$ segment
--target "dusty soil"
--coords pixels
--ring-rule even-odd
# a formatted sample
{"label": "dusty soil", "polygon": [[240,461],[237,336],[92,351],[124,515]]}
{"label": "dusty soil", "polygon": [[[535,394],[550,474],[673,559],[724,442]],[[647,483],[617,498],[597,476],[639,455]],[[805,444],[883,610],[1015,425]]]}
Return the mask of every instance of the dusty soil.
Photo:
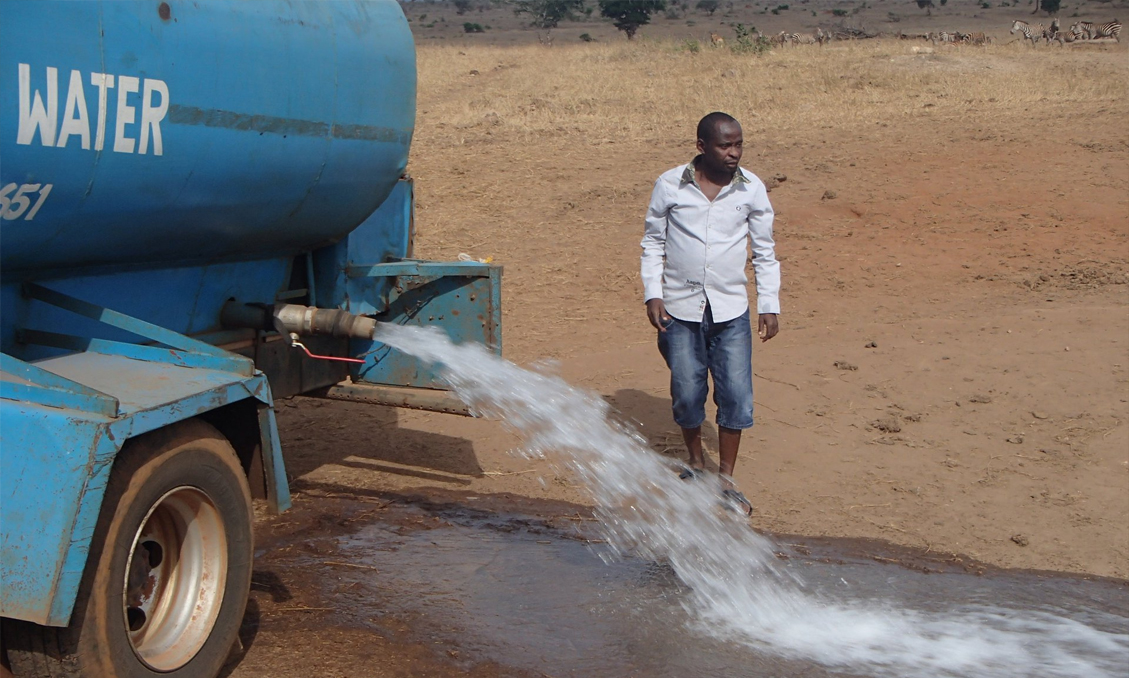
{"label": "dusty soil", "polygon": [[[900,544],[963,554],[997,565],[1129,577],[1129,125],[1129,107],[1118,91],[1074,101],[1039,95],[1018,103],[984,85],[1000,70],[1069,82],[1108,67],[1124,78],[1128,61],[1124,44],[1071,53],[1005,48],[915,54],[897,40],[860,55],[842,43],[737,63],[734,81],[753,84],[781,65],[798,74],[843,63],[871,79],[868,63],[890,63],[898,70],[940,71],[945,79],[857,104],[862,114],[832,118],[820,108],[787,109],[789,96],[778,93],[747,114],[745,166],[764,177],[787,176],[775,191],[777,251],[783,267],[781,335],[754,350],[757,425],[746,438],[735,476],[757,508],[752,524],[769,532],[883,538]],[[504,264],[504,354],[521,364],[553,358],[565,379],[606,396],[663,454],[682,455],[667,398],[667,374],[642,311],[638,264],[641,218],[655,175],[689,158],[695,109],[673,111],[691,123],[653,130],[628,118],[619,137],[614,122],[587,136],[534,116],[580,101],[568,82],[559,86],[543,58],[594,68],[575,47],[431,47],[421,38],[419,124],[409,169],[417,181],[417,256],[442,260],[466,253]],[[281,406],[280,425],[295,486],[388,489],[444,487],[586,503],[583,488],[509,452],[518,443],[493,422],[298,398]],[[519,77],[551,81],[539,106],[494,103],[502,122],[477,114],[477,101],[522,101]],[[621,105],[611,90],[589,106],[613,116]],[[904,115],[882,103],[891,97],[908,101]],[[670,56],[651,47],[657,71]]]}
{"label": "dusty soil", "polygon": [[[750,525],[769,534],[877,539],[949,562],[1129,578],[1129,112],[1124,97],[1074,101],[1042,98],[1007,107],[982,92],[963,107],[949,98],[913,102],[913,114],[813,124],[802,109],[783,128],[746,124],[746,167],[763,177],[787,176],[771,194],[784,281],[780,336],[755,348],[757,426],[746,435],[735,476],[757,509]],[[450,7],[411,2],[408,12],[420,46],[420,117],[409,170],[418,184],[416,255],[441,260],[466,252],[504,265],[505,356],[522,364],[551,358],[565,379],[605,396],[663,455],[682,456],[667,397],[667,374],[642,311],[637,269],[642,216],[654,177],[692,155],[690,114],[646,133],[505,132],[510,122],[455,125],[455,114],[475,101],[521,97],[495,76],[498,69],[532,67],[495,45],[528,45],[537,39],[503,9],[458,17]],[[502,666],[462,666],[420,640],[378,635],[324,613],[335,606],[306,587],[313,573],[273,582],[272,542],[287,548],[336,532],[391,503],[496,501],[547,517],[582,514],[590,504],[582,486],[510,451],[520,443],[493,421],[302,398],[279,403],[279,422],[298,511],[261,521],[262,554],[247,629],[259,636],[232,676],[518,675]],[[873,29],[892,11],[904,16],[876,30],[990,30],[1004,42],[1012,18],[1029,18],[1030,8],[983,8],[955,0],[927,17],[911,4],[879,1],[857,16]],[[831,24],[824,10],[761,15],[756,5],[744,15],[660,19],[640,35],[680,40],[728,29],[720,21],[753,23],[766,32]],[[1023,74],[1028,55],[1017,46],[988,53],[938,51],[906,67],[947,69],[974,87],[981,68]],[[1097,67],[1119,69],[1122,90],[1129,61],[1124,44],[1076,49],[1062,56],[1080,79]],[[589,22],[559,28],[554,51],[586,32],[600,41],[622,40],[607,23]],[[1082,18],[1102,18],[1111,5],[1086,2]],[[463,35],[465,20],[492,24],[483,35]],[[833,66],[843,45],[830,45],[821,63]],[[722,84],[727,70],[704,74]],[[427,51],[440,44],[463,53]]]}

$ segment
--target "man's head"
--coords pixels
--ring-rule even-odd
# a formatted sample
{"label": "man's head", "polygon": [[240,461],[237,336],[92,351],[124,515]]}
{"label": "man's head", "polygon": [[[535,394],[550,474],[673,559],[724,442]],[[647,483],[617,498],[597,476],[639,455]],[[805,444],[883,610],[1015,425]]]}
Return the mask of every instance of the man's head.
{"label": "man's head", "polygon": [[713,112],[702,118],[697,127],[697,150],[702,156],[702,162],[705,170],[717,173],[731,173],[737,170],[743,151],[743,136],[740,124],[730,115],[720,112]]}

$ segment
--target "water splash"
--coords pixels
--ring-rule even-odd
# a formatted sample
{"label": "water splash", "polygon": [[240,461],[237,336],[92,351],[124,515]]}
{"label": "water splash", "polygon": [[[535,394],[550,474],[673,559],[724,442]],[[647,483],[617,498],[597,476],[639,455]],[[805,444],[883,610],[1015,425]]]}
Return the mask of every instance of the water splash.
{"label": "water splash", "polygon": [[1125,676],[1129,650],[1129,619],[1106,619],[1118,632],[1105,631],[1053,613],[975,606],[935,615],[866,601],[846,601],[823,592],[810,590],[774,557],[772,542],[754,533],[736,513],[719,510],[718,488],[712,481],[680,481],[667,460],[652,452],[637,433],[615,419],[604,399],[575,388],[554,375],[526,370],[499,358],[478,344],[453,345],[440,329],[380,325],[376,339],[440,368],[442,377],[477,415],[499,420],[525,439],[524,453],[571,469],[592,493],[604,533],[614,553],[668,562],[689,590],[685,605],[699,632],[787,658],[814,661],[831,668],[861,671],[878,676],[972,676],[987,678]]}

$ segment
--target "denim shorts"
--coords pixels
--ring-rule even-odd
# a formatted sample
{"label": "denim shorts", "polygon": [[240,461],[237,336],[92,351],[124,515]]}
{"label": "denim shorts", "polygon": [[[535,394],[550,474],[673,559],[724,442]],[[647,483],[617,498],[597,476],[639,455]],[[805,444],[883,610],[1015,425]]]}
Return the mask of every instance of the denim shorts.
{"label": "denim shorts", "polygon": [[717,407],[716,425],[731,429],[745,429],[753,426],[752,335],[749,311],[734,319],[719,323],[713,322],[711,309],[707,305],[701,322],[689,322],[672,317],[664,332],[658,332],[658,347],[671,372],[671,391],[674,420],[681,428],[696,428],[705,421],[705,403],[708,392],[707,374],[712,375],[714,386],[714,401]]}

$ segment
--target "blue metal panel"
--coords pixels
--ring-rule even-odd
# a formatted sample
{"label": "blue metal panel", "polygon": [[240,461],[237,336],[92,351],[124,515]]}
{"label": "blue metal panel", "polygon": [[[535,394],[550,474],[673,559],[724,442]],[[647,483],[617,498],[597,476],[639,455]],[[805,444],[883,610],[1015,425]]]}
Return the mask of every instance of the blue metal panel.
{"label": "blue metal panel", "polygon": [[264,469],[267,481],[266,492],[268,502],[272,511],[277,514],[289,509],[291,505],[291,498],[284,466],[275,412],[268,401],[267,406],[259,407],[258,412]]}
{"label": "blue metal panel", "polygon": [[[128,315],[181,334],[196,334],[220,330],[220,312],[226,300],[234,298],[246,303],[273,303],[289,282],[291,259],[287,258],[217,264],[206,266],[151,270],[117,271],[45,281],[45,285],[60,292],[109,307]],[[7,282],[0,290],[0,349],[29,360],[56,354],[54,350],[17,345],[15,332],[17,327],[37,329],[132,342],[135,337],[130,333],[111,328],[99,322],[78,317],[67,311],[23,297],[20,282]],[[13,226],[4,224],[5,231]]]}
{"label": "blue metal panel", "polygon": [[[394,277],[396,281],[387,310],[376,317],[381,321],[416,326],[434,325],[443,328],[455,343],[476,342],[487,345],[500,355],[502,351],[501,310],[500,292],[502,268],[495,265],[472,262],[426,262],[413,260],[348,269],[352,276]],[[354,370],[353,379],[358,382],[445,389],[436,369],[378,342],[353,340],[350,347],[351,353],[367,360]]]}
{"label": "blue metal panel", "polygon": [[78,383],[54,374],[39,367],[19,360],[6,354],[0,354],[0,397],[12,400],[25,400],[46,406],[80,410],[108,417],[117,416],[119,407],[117,399]]}
{"label": "blue metal panel", "polygon": [[383,263],[408,257],[411,253],[414,221],[414,189],[412,179],[404,177],[396,186],[380,208],[340,242],[313,253],[317,296],[315,306],[340,308],[358,314],[374,314],[383,312],[387,307],[389,292],[394,282],[384,277],[363,277],[351,276],[347,273],[351,268]]}
{"label": "blue metal panel", "polygon": [[338,239],[362,222],[386,197],[405,168],[415,115],[415,57],[411,34],[398,4],[389,0],[346,2],[220,1],[170,2],[171,15],[162,18],[157,3],[145,1],[63,2],[44,0],[0,1],[0,97],[8,103],[0,111],[0,196],[16,201],[6,213],[10,224],[0,231],[0,264],[7,274],[31,271],[73,275],[77,267],[202,262],[295,253]]}
{"label": "blue metal panel", "polygon": [[[77,590],[106,483],[109,464],[122,442],[106,436],[107,417],[6,399],[0,401],[0,426],[4,433],[4,450],[0,457],[0,578],[4,582],[0,599],[0,615],[48,624],[65,625]],[[55,594],[60,593],[71,602],[64,604]]]}
{"label": "blue metal panel", "polygon": [[[268,382],[263,374],[248,378],[235,373],[89,353],[79,353],[38,362],[48,371],[115,397],[121,404],[121,415],[115,418],[8,398],[0,398],[0,425],[4,432],[3,452],[0,456],[0,554],[0,615],[52,625],[66,625],[77,593],[91,535],[102,502],[108,468],[121,445],[128,439],[250,397],[268,405],[271,401]],[[278,445],[277,428],[261,428],[263,448],[270,457],[268,484],[276,488],[274,506],[284,510],[289,504],[289,494],[278,494],[278,486],[285,488],[285,472]]]}
{"label": "blue metal panel", "polygon": [[183,367],[192,367],[233,372],[250,376],[254,371],[252,360],[224,352],[219,354],[203,353],[84,337],[34,330],[25,330],[17,333],[20,342],[54,347],[71,351],[81,351],[111,355],[118,355],[142,361],[165,362]]}
{"label": "blue metal panel", "polygon": [[39,331],[23,331],[24,337],[63,347],[87,349],[29,363],[0,354],[0,425],[4,433],[0,469],[0,615],[56,626],[67,625],[83,572],[113,458],[127,439],[252,397],[268,412],[257,421],[274,509],[284,509],[290,504],[276,428],[270,410],[272,400],[266,376],[255,372],[249,360],[105,308],[33,284],[26,289],[38,299],[149,339],[157,340],[176,349],[131,344]]}
{"label": "blue metal panel", "polygon": [[214,357],[230,356],[231,363],[225,367],[249,377],[253,372],[253,364],[250,360],[233,356],[222,350],[204,342],[199,341],[117,311],[82,300],[33,283],[27,283],[24,288],[25,294],[30,297],[141,337],[177,349]]}

